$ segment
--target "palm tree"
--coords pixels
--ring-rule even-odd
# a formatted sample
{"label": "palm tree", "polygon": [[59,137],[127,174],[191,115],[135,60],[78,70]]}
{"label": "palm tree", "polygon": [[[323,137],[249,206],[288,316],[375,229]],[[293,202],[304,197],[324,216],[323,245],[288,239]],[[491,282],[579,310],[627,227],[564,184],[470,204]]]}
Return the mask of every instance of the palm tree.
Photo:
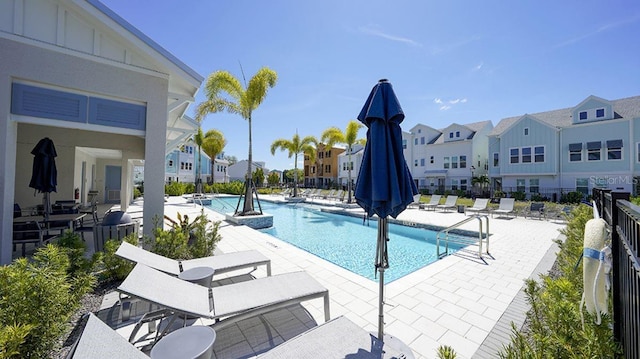
{"label": "palm tree", "polygon": [[322,188],[320,184],[319,178],[321,166],[321,157],[316,154],[320,152],[320,148],[324,149],[324,144],[316,140],[314,143],[315,148],[310,149],[308,152],[304,153],[309,156],[310,162],[313,163],[315,157],[315,188]]}
{"label": "palm tree", "polygon": [[326,147],[332,148],[335,143],[347,144],[348,158],[348,182],[347,186],[348,192],[348,203],[352,203],[351,188],[351,181],[352,183],[351,174],[351,158],[352,148],[354,144],[362,144],[366,143],[366,139],[357,139],[358,132],[363,126],[361,123],[355,120],[351,120],[347,125],[345,132],[342,132],[338,127],[332,127],[325,130],[321,136],[321,141],[326,143]]}
{"label": "palm tree", "polygon": [[[275,86],[277,79],[276,72],[264,66],[254,75],[244,87],[236,77],[226,71],[216,71],[207,78],[205,89],[207,100],[198,105],[196,119],[198,121],[208,114],[224,111],[231,113],[238,114],[244,119],[248,121],[249,136],[248,163],[245,179],[245,192],[243,210],[238,215],[249,215],[256,214],[253,203],[252,166],[252,113],[265,99],[268,89]],[[224,92],[229,98],[220,97]]]}
{"label": "palm tree", "polygon": [[291,140],[283,139],[278,139],[273,142],[271,146],[271,153],[273,156],[278,148],[282,151],[288,150],[288,158],[294,157],[294,188],[293,197],[297,197],[298,179],[297,162],[298,164],[298,155],[304,153],[308,154],[312,162],[315,158],[315,148],[311,145],[317,141],[313,136],[307,136],[301,139],[297,132]]}
{"label": "palm tree", "polygon": [[207,131],[203,137],[202,144],[202,148],[205,153],[210,157],[211,165],[212,178],[212,182],[215,183],[215,172],[214,168],[215,164],[215,159],[219,153],[221,153],[227,142],[222,133],[217,130],[214,129]]}

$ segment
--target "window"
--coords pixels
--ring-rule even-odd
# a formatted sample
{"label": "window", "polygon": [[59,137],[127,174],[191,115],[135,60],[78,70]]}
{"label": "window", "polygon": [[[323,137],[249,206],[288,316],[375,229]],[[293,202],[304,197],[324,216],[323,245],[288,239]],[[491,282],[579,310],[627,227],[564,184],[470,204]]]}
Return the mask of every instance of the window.
{"label": "window", "polygon": [[640,162],[640,142],[638,143],[637,144],[637,161]]}
{"label": "window", "polygon": [[539,179],[530,179],[529,182],[529,192],[532,193],[539,193]]}
{"label": "window", "polygon": [[582,120],[586,120],[587,118],[587,112],[585,111],[583,111],[579,113],[579,119]]}
{"label": "window", "polygon": [[402,140],[403,149],[407,149],[407,140],[405,139]]}
{"label": "window", "polygon": [[424,167],[425,165],[425,159],[423,158],[421,159],[420,160],[420,166]]}
{"label": "window", "polygon": [[[433,164],[434,162],[434,156],[430,156],[430,163]],[[640,142],[639,145],[640,147]]]}
{"label": "window", "polygon": [[318,154],[318,158],[322,159],[323,157],[324,159],[324,152],[320,151]]}
{"label": "window", "polygon": [[452,179],[451,182],[451,190],[453,191],[458,190],[458,180],[456,179]]}
{"label": "window", "polygon": [[414,145],[418,145],[418,138],[415,138],[414,141]]}
{"label": "window", "polygon": [[168,166],[171,167],[173,167],[173,160],[169,160],[168,162]]}
{"label": "window", "polygon": [[421,129],[418,129],[418,133],[421,133]]}
{"label": "window", "polygon": [[451,168],[453,169],[458,168],[458,158],[457,156],[453,156],[452,158],[451,156]]}
{"label": "window", "polygon": [[541,163],[545,162],[545,147],[543,146],[535,146],[534,149],[534,162],[537,163]]}
{"label": "window", "polygon": [[414,166],[418,167],[416,166],[418,166],[418,161],[416,158],[414,161]]}
{"label": "window", "polygon": [[460,131],[456,131],[456,138],[459,138],[460,136]]}
{"label": "window", "polygon": [[328,152],[327,150],[327,153],[326,157],[329,158],[331,157],[331,150],[329,150]]}
{"label": "window", "polygon": [[180,167],[181,170],[184,170],[185,168],[185,163],[183,162],[181,162]]}
{"label": "window", "polygon": [[582,160],[582,143],[572,143],[574,144],[569,144],[569,161],[572,162],[581,162]]}
{"label": "window", "polygon": [[604,110],[603,108],[601,109],[597,109],[596,112],[596,118],[600,118],[604,117]]}
{"label": "window", "polygon": [[519,192],[525,192],[525,179],[516,179],[516,191]]}
{"label": "window", "polygon": [[528,136],[529,134],[529,128],[524,128],[524,136]]}
{"label": "window", "polygon": [[607,159],[610,160],[621,160],[622,158],[622,148],[623,142],[620,138],[619,140],[610,140],[606,141],[607,147]]}
{"label": "window", "polygon": [[577,178],[576,181],[576,190],[577,192],[581,192],[583,195],[587,196],[589,192],[588,183],[588,178]]}
{"label": "window", "polygon": [[465,155],[461,155],[460,158],[460,168],[466,168],[466,157]]}
{"label": "window", "polygon": [[587,142],[587,160],[590,161],[600,161],[601,159],[601,143],[602,142],[599,141],[595,142]]}
{"label": "window", "polygon": [[515,164],[519,163],[519,148],[513,148],[511,149],[510,150],[510,162],[511,164]]}
{"label": "window", "polygon": [[444,165],[444,169],[449,169],[450,165],[450,157],[444,157],[444,162],[443,160]]}
{"label": "window", "polygon": [[461,179],[460,182],[460,189],[464,191],[468,190],[467,189],[467,179]]}
{"label": "window", "polygon": [[449,134],[449,138],[453,138],[453,132],[450,132]]}
{"label": "window", "polygon": [[493,167],[498,167],[499,165],[499,153],[497,152],[495,153],[493,153]]}
{"label": "window", "polygon": [[331,171],[331,165],[325,165],[325,172],[330,173]]}
{"label": "window", "polygon": [[521,147],[522,157],[522,163],[530,163],[532,162],[531,149],[532,151],[531,147],[523,147],[522,149]]}
{"label": "window", "polygon": [[425,137],[421,137],[420,140],[420,142],[423,146],[425,143]]}

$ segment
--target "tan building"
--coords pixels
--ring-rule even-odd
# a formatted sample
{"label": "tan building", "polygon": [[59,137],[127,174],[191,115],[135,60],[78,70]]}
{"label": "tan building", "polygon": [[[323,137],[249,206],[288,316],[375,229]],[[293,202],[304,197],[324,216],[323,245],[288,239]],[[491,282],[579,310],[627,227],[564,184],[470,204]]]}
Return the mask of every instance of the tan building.
{"label": "tan building", "polygon": [[315,162],[311,162],[306,154],[304,158],[304,184],[306,187],[327,188],[338,185],[338,177],[339,171],[338,160],[338,156],[346,150],[338,147],[333,147],[329,149],[325,149],[324,145],[319,145],[317,150]]}

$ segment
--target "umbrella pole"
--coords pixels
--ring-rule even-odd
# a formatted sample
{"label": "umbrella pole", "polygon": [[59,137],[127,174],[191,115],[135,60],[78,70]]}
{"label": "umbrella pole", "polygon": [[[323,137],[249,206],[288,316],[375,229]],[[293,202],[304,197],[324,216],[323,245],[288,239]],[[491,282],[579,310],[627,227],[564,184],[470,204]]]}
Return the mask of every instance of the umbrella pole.
{"label": "umbrella pole", "polygon": [[388,227],[386,218],[379,218],[378,225],[378,246],[377,251],[376,266],[380,276],[379,281],[379,319],[378,338],[380,341],[384,341],[384,272],[387,267],[388,269],[387,243]]}

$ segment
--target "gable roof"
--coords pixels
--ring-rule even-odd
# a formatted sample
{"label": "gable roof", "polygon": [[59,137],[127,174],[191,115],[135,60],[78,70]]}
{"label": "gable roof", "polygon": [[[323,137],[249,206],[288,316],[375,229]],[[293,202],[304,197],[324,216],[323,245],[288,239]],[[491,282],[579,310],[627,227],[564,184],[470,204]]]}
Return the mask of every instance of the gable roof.
{"label": "gable roof", "polygon": [[445,136],[443,136],[443,131],[447,128],[454,126],[458,126],[464,128],[470,129],[471,134],[464,139],[467,140],[472,140],[475,135],[475,133],[491,123],[491,121],[483,121],[466,124],[462,125],[455,123],[453,123],[445,128],[438,131],[442,134],[428,144],[438,144],[445,143]]}
{"label": "gable roof", "polygon": [[[563,128],[572,126],[572,112],[576,106],[567,108],[543,112],[531,114],[528,114],[532,117],[555,128]],[[612,105],[614,113],[614,118],[622,118],[631,119],[636,117],[640,117],[640,96],[636,96],[617,100],[609,101]],[[519,116],[506,118],[501,120],[494,128],[489,135],[496,136],[503,133],[519,120],[527,114]]]}

